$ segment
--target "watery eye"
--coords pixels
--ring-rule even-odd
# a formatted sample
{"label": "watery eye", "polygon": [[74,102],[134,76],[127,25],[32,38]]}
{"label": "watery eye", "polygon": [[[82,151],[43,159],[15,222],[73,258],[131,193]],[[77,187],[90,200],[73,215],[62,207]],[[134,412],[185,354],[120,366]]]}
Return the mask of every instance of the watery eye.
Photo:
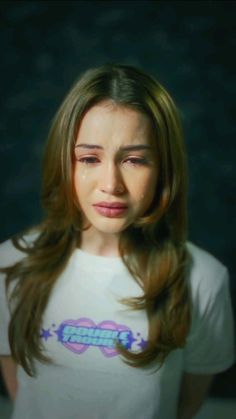
{"label": "watery eye", "polygon": [[94,156],[88,156],[86,157],[87,156],[78,158],[78,161],[82,163],[89,164],[94,164],[99,162],[98,158]]}
{"label": "watery eye", "polygon": [[124,162],[132,165],[147,165],[148,162],[147,161],[145,158],[131,157],[129,157],[125,159]]}

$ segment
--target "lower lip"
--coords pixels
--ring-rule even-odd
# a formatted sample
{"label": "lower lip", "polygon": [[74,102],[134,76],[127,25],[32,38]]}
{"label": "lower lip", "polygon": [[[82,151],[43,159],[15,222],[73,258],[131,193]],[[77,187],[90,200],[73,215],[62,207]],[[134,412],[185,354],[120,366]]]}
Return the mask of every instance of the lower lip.
{"label": "lower lip", "polygon": [[101,215],[111,218],[120,216],[124,214],[127,210],[127,207],[114,208],[101,206],[97,205],[94,205],[95,210]]}

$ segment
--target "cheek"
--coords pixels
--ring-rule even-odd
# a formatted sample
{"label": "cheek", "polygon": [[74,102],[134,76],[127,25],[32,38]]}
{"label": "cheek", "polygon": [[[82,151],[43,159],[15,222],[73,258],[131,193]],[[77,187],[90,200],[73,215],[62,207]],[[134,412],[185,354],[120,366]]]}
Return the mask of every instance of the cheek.
{"label": "cheek", "polygon": [[155,196],[157,185],[158,180],[158,176],[156,172],[149,174],[144,181],[139,183],[138,192],[139,190],[139,200],[144,203],[142,204],[146,207],[149,207],[151,204]]}
{"label": "cheek", "polygon": [[143,210],[147,210],[151,204],[153,200],[155,193],[155,188],[150,188],[150,184],[146,185],[143,187],[139,184],[136,189],[133,195],[133,198],[137,205]]}
{"label": "cheek", "polygon": [[84,191],[88,185],[89,183],[90,178],[88,170],[86,167],[81,167],[83,168],[76,168],[74,172],[74,187],[77,194],[78,196],[79,191]]}
{"label": "cheek", "polygon": [[78,170],[75,170],[74,175],[73,182],[74,180],[74,188],[77,199],[78,200],[80,200],[81,196],[82,194],[83,196],[83,189],[84,180],[83,182],[81,174],[78,173]]}
{"label": "cheek", "polygon": [[87,169],[86,165],[82,165],[84,166],[75,169],[74,180],[75,182],[80,183],[85,181],[88,177],[88,167]]}
{"label": "cheek", "polygon": [[153,195],[155,193],[158,177],[156,171],[151,171],[153,172],[146,173],[144,176],[140,177],[134,178],[134,182],[136,182],[138,194],[142,197],[149,196]]}

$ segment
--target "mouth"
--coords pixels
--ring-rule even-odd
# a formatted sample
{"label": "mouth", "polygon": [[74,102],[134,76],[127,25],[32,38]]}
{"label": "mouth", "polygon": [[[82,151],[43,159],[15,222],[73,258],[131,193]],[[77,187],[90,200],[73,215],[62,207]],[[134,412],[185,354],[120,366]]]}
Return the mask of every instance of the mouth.
{"label": "mouth", "polygon": [[93,206],[95,209],[99,214],[109,218],[112,218],[122,216],[126,211],[128,207],[126,206],[128,205],[118,202],[100,202],[93,205]]}
{"label": "mouth", "polygon": [[123,208],[121,209],[127,208],[127,205],[123,203],[119,202],[99,202],[93,205],[96,206],[97,206],[105,208],[115,208],[119,209]]}

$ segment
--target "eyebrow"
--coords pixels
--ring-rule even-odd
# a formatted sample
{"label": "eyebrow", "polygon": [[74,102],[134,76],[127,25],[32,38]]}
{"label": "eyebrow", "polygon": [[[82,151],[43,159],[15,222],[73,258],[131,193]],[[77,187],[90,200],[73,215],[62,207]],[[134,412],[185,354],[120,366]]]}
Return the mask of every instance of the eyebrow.
{"label": "eyebrow", "polygon": [[[128,151],[145,150],[151,150],[152,148],[151,146],[143,144],[140,144],[136,145],[128,145],[120,148],[121,151]],[[93,144],[89,144],[81,143],[83,144],[79,144],[75,145],[75,148],[80,148],[95,149],[99,149],[103,150],[104,148],[101,146]]]}

